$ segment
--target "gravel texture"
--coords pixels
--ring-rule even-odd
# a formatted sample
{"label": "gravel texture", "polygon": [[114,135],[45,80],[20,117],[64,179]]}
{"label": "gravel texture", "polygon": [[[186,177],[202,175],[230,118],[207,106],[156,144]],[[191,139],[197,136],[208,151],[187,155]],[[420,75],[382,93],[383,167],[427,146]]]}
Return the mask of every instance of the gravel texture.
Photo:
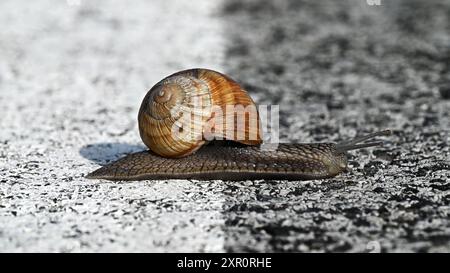
{"label": "gravel texture", "polygon": [[[182,1],[115,1],[57,0],[25,1],[2,0],[0,4],[0,208],[0,252],[119,252],[123,251],[166,252],[307,251],[330,252],[404,251],[411,252],[450,252],[450,3],[446,1],[381,1],[381,6],[370,6],[364,1],[300,1],[296,0],[252,1],[196,1],[195,5]],[[225,72],[242,83],[258,104],[280,104],[280,137],[283,142],[339,141],[388,127],[394,132],[383,147],[350,153],[350,171],[333,179],[310,181],[156,181],[122,182],[93,181],[83,178],[87,173],[128,153],[144,150],[138,134],[136,118],[141,99],[152,85],[169,73],[192,67],[205,67]]]}

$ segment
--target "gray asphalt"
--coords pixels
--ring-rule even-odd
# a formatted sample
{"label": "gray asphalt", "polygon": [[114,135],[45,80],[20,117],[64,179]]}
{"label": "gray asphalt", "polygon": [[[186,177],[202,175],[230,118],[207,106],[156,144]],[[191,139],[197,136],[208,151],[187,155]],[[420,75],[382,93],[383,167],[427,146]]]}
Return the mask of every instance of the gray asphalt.
{"label": "gray asphalt", "polygon": [[[362,1],[298,1],[292,0],[260,1],[199,1],[194,5],[181,1],[117,1],[53,0],[32,2],[5,0],[0,3],[0,119],[0,252],[139,252],[212,252],[260,251],[369,252],[450,252],[450,246],[450,3],[446,1],[381,1],[382,6],[371,6]],[[280,140],[292,142],[340,141],[380,129],[390,128],[394,132],[383,147],[351,153],[350,172],[331,179],[312,181],[156,181],[122,182],[93,181],[83,178],[87,173],[126,154],[146,149],[139,139],[136,121],[138,107],[147,90],[166,75],[190,67],[204,67],[224,72],[243,84],[258,104],[280,104]]]}

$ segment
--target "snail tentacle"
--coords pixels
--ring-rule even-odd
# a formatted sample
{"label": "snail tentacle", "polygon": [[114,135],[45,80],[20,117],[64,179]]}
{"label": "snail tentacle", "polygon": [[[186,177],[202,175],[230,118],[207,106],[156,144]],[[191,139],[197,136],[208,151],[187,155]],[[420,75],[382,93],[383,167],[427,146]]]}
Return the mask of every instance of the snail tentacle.
{"label": "snail tentacle", "polygon": [[373,133],[358,137],[356,137],[352,140],[346,141],[339,143],[335,146],[338,151],[346,151],[377,146],[381,145],[383,143],[382,142],[360,143],[371,139],[372,139],[378,136],[388,136],[392,134],[392,130],[381,130],[383,131],[378,131]]}

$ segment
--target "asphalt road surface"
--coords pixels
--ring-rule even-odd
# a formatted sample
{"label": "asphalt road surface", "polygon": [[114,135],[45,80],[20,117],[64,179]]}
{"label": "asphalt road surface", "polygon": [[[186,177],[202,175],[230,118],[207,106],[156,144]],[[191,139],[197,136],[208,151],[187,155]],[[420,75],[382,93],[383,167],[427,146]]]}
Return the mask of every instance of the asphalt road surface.
{"label": "asphalt road surface", "polygon": [[[0,2],[0,179],[0,252],[7,252],[123,252],[221,251],[318,252],[446,252],[450,251],[450,1],[381,1],[381,6],[369,5],[364,1],[299,1],[295,0],[257,1],[196,1],[194,5],[184,1],[98,1],[76,0],[21,1],[5,0]],[[141,100],[150,86],[175,71],[194,67],[204,67],[224,72],[243,84],[258,104],[275,104],[280,106],[280,139],[287,142],[340,141],[388,127],[394,131],[383,147],[352,152],[349,172],[332,179],[312,181],[194,181],[188,180],[121,182],[95,181],[83,178],[87,173],[126,154],[146,149],[139,138],[136,119]]]}

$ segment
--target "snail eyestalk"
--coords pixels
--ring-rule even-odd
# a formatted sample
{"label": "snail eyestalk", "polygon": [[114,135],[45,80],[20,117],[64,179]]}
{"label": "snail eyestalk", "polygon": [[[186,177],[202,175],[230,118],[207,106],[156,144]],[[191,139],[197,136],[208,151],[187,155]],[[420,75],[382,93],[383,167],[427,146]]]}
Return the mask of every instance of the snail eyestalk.
{"label": "snail eyestalk", "polygon": [[387,136],[392,134],[391,130],[382,130],[384,131],[380,131],[366,135],[358,137],[356,137],[353,139],[349,141],[345,141],[340,143],[336,145],[336,150],[343,152],[352,150],[365,148],[370,147],[379,146],[383,144],[383,142],[381,141],[372,142],[364,143],[360,143],[371,139],[372,139],[378,136]]}

